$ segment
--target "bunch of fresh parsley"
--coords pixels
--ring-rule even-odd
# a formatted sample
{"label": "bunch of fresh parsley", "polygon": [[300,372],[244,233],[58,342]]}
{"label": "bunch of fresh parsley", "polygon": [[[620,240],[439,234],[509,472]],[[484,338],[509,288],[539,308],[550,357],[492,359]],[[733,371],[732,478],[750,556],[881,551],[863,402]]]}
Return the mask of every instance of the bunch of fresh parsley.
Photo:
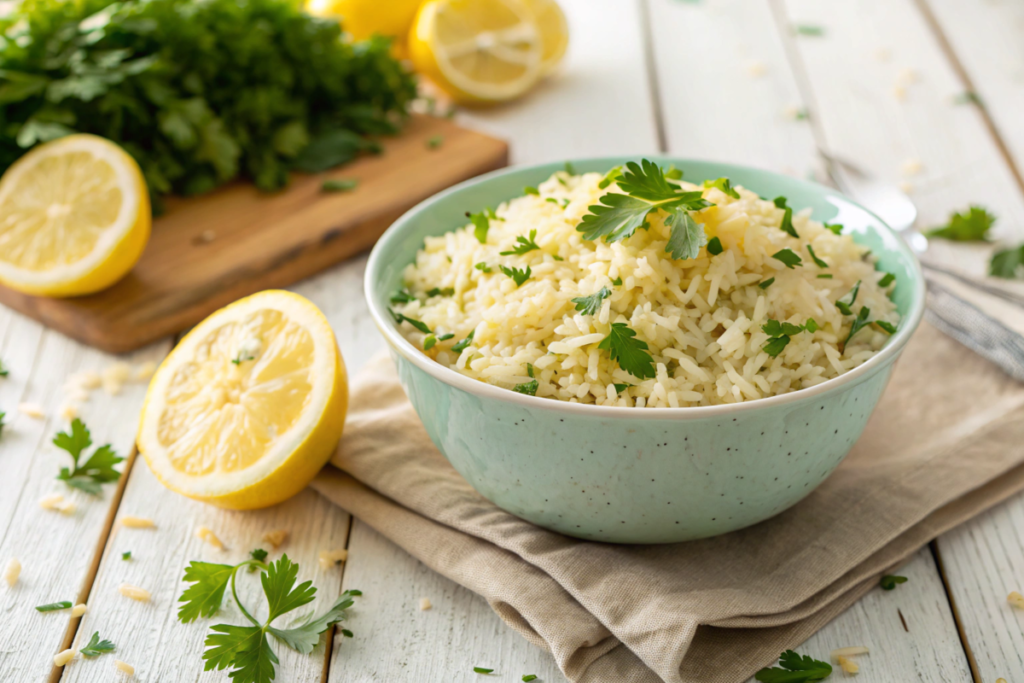
{"label": "bunch of fresh parsley", "polygon": [[80,419],[75,418],[72,423],[70,433],[59,431],[53,440],[54,445],[68,453],[73,458],[73,468],[63,467],[56,479],[63,481],[69,486],[98,497],[102,492],[101,484],[119,481],[120,473],[114,467],[125,459],[116,454],[109,443],[95,449],[84,463],[80,463],[82,452],[92,444],[90,431]]}
{"label": "bunch of fresh parsley", "polygon": [[366,136],[395,132],[416,92],[415,79],[391,54],[389,41],[380,37],[354,44],[343,40],[339,22],[307,16],[292,0],[78,0],[23,0],[0,24],[0,173],[36,144],[76,132],[94,133],[119,143],[139,162],[153,197],[169,193],[188,195],[206,192],[238,176],[250,179],[262,190],[277,190],[287,183],[289,169],[318,171],[349,161],[360,151],[375,146]]}
{"label": "bunch of fresh parsley", "polygon": [[[353,605],[353,597],[361,595],[359,590],[350,590],[341,594],[335,604],[322,615],[314,618],[312,614],[292,622],[286,627],[272,626],[273,621],[315,600],[316,589],[309,580],[296,585],[299,566],[285,555],[275,562],[265,563],[266,553],[254,551],[251,559],[234,566],[194,561],[185,570],[184,581],[191,584],[180,597],[179,620],[187,624],[201,617],[209,617],[218,612],[229,582],[233,597],[241,612],[250,623],[242,626],[223,624],[214,625],[206,639],[203,657],[206,671],[231,668],[230,678],[235,683],[271,683],[276,676],[275,665],[280,661],[270,646],[268,634],[280,643],[303,654],[309,654],[332,625],[347,618],[347,609]],[[260,578],[267,605],[268,617],[262,622],[256,619],[239,600],[235,584],[237,572],[244,567],[255,567],[261,571]],[[343,629],[342,634],[351,637],[351,632]]]}

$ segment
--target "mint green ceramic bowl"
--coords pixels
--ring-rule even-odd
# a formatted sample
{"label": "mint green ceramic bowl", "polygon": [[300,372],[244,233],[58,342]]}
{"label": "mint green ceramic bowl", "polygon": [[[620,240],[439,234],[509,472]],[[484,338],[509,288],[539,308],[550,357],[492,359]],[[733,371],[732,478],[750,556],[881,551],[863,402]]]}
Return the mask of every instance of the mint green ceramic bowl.
{"label": "mint green ceramic bowl", "polygon": [[[563,167],[563,162],[505,169],[462,183],[419,204],[392,225],[372,250],[364,280],[370,312],[390,347],[402,383],[434,443],[457,470],[486,498],[510,513],[548,529],[584,539],[623,543],[669,543],[717,535],[758,523],[794,505],[830,475],[858,439],[889,380],[894,363],[923,316],[924,284],[918,262],[900,238],[877,217],[829,188],[761,170],[726,164],[660,157],[661,165],[675,164],[692,183],[724,176],[767,197],[787,195],[790,207],[811,207],[815,219],[841,224],[878,257],[881,268],[898,276],[893,298],[902,317],[898,330],[876,356],[845,375],[797,392],[734,405],[647,409],[582,405],[523,395],[467,378],[432,361],[398,332],[387,310],[389,296],[401,286],[401,270],[413,261],[426,236],[440,235],[466,223],[465,214],[521,195],[524,186],[535,186]],[[604,171],[635,157],[612,157],[571,161],[578,172]]]}

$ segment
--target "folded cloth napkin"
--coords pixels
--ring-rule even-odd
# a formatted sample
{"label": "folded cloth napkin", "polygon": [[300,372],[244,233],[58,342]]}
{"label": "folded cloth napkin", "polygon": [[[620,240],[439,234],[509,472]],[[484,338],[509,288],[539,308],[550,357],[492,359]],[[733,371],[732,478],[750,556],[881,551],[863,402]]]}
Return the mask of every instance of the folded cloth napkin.
{"label": "folded cloth napkin", "polygon": [[530,641],[550,651],[568,679],[575,682],[738,683],[775,660],[781,651],[799,644],[878,583],[879,576],[903,562],[930,539],[1024,488],[1024,387],[925,322],[911,340],[863,437],[835,473],[801,503],[762,524],[716,538],[664,546],[625,546],[582,541],[544,530],[502,511],[475,492],[434,447],[401,388],[390,358],[374,358],[354,381],[345,434],[332,463],[313,483],[314,488],[439,572],[485,597],[501,618]]}

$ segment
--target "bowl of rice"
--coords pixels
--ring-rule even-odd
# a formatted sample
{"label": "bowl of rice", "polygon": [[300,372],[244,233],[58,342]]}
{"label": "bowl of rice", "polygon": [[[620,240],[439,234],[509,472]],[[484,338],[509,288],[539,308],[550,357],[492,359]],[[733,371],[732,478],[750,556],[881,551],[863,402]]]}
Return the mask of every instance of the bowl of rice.
{"label": "bowl of rice", "polygon": [[899,237],[872,213],[825,186],[747,167],[681,159],[599,158],[502,170],[462,183],[416,206],[390,227],[371,253],[364,282],[370,311],[388,344],[404,388],[435,445],[475,489],[502,509],[545,528],[588,540],[627,543],[669,543],[716,535],[755,524],[797,503],[832,472],[856,442],[889,380],[894,363],[922,318],[925,288],[917,260]]}

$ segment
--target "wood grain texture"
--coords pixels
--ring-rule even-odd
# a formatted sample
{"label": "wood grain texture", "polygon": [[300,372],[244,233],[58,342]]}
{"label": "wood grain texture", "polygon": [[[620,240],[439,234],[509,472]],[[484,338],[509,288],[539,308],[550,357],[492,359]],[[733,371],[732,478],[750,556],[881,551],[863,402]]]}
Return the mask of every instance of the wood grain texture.
{"label": "wood grain texture", "polygon": [[[0,307],[0,356],[10,373],[0,380],[0,411],[7,412],[0,445],[0,566],[5,566],[11,557],[19,559],[23,567],[20,580],[13,588],[0,585],[0,680],[34,682],[47,680],[53,668],[52,658],[69,635],[69,612],[38,613],[34,606],[64,600],[76,602],[87,597],[97,557],[116,498],[117,485],[106,485],[100,498],[73,491],[55,479],[61,467],[70,465],[70,457],[50,443],[54,434],[68,425],[57,413],[65,398],[62,386],[68,375],[85,369],[101,370],[118,359],[80,345],[16,313]],[[96,390],[80,414],[91,430],[95,445],[110,442],[122,456],[129,452],[134,440],[138,407],[145,389],[142,384],[127,385],[119,396],[109,396]],[[38,501],[50,493],[60,493],[77,504],[76,513],[67,516],[39,508]],[[47,415],[46,420],[35,420],[19,413],[17,407],[20,402],[40,403]],[[164,343],[143,350],[126,360],[137,362],[161,357],[169,346]]]}
{"label": "wood grain texture", "polygon": [[[287,191],[271,195],[261,194],[252,184],[236,183],[201,197],[169,200],[166,214],[154,221],[152,237],[139,263],[121,282],[95,295],[69,299],[34,298],[0,286],[0,302],[86,343],[114,353],[131,350],[187,328],[229,302],[262,289],[283,287],[369,248],[393,221],[418,202],[455,183],[506,165],[507,144],[436,117],[414,116],[401,135],[383,140],[384,154],[366,156],[326,174],[296,175]],[[320,191],[324,178],[348,178],[358,180],[358,191],[334,193]],[[427,142],[438,135],[443,142],[436,149]]]}

